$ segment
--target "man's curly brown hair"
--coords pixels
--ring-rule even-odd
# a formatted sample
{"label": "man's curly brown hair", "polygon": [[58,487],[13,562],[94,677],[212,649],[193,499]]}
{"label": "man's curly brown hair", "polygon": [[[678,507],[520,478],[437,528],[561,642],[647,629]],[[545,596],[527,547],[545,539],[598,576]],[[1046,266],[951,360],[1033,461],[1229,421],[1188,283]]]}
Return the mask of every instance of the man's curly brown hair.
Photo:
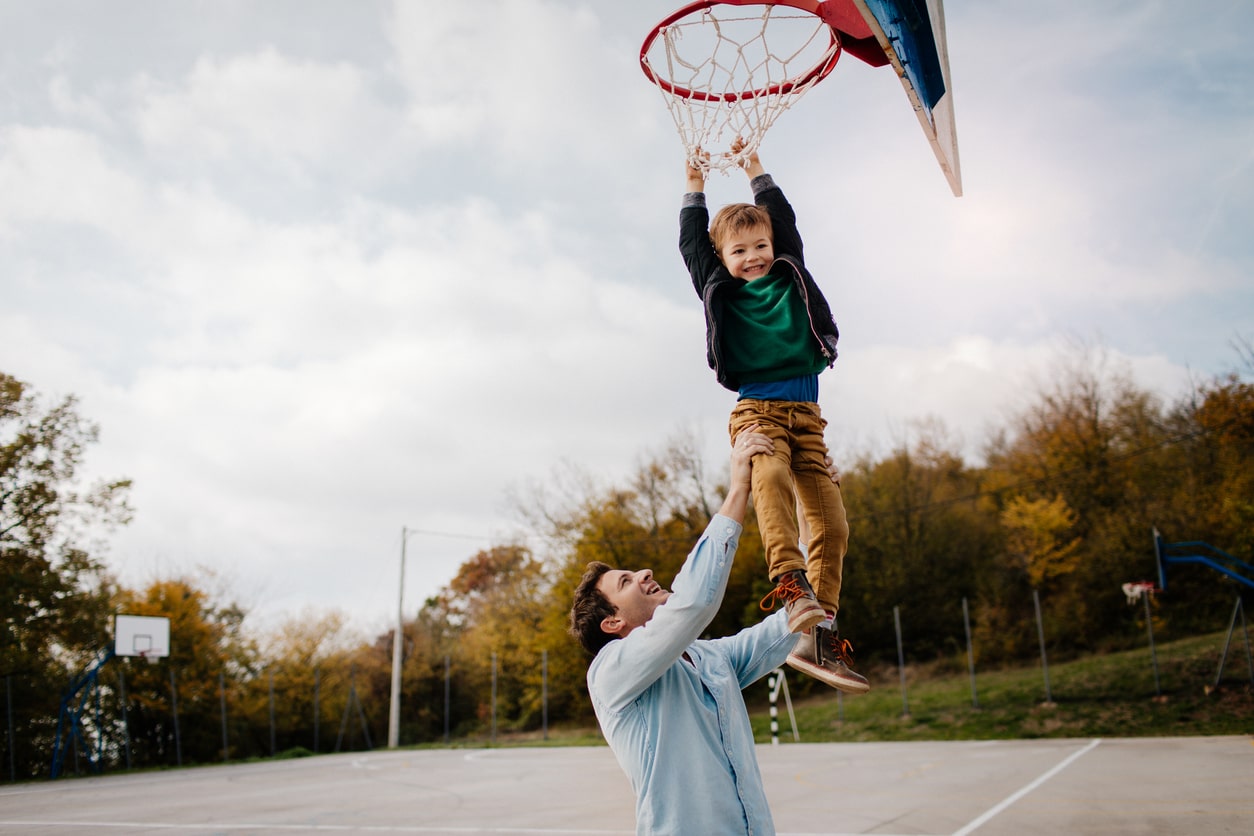
{"label": "man's curly brown hair", "polygon": [[601,626],[603,620],[615,614],[617,610],[597,587],[601,577],[614,568],[605,562],[595,561],[588,563],[574,594],[570,618],[569,631],[591,655],[595,656],[602,648],[617,636],[605,632]]}

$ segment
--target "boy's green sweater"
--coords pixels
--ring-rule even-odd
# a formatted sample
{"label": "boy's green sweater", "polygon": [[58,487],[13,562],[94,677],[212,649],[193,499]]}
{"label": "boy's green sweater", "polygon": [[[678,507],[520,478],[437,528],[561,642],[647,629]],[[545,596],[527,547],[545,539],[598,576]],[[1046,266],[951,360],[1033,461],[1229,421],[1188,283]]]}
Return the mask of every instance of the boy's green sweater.
{"label": "boy's green sweater", "polygon": [[744,282],[730,294],[724,317],[723,348],[726,367],[745,383],[772,382],[821,372],[828,366],[812,333],[805,306],[790,276],[772,273],[753,281]]}

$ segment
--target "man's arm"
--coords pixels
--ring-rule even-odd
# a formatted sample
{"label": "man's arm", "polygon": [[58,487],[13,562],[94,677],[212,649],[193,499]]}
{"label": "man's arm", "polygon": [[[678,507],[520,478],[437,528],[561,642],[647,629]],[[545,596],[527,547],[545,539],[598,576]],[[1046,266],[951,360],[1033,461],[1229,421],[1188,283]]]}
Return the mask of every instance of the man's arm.
{"label": "man's arm", "polygon": [[771,454],[774,448],[770,439],[758,432],[757,424],[744,428],[737,437],[733,446],[730,483],[728,493],[718,513],[743,524],[751,489],[751,476],[752,458],[759,453]]}
{"label": "man's arm", "polygon": [[753,456],[773,451],[773,442],[751,426],[741,433],[733,446],[730,486],[722,507],[688,557],[673,585],[673,593],[667,602],[658,607],[651,620],[603,648],[589,668],[588,679],[590,693],[599,706],[611,711],[620,710],[656,681],[701,634],[720,607],[751,490],[750,477]]}

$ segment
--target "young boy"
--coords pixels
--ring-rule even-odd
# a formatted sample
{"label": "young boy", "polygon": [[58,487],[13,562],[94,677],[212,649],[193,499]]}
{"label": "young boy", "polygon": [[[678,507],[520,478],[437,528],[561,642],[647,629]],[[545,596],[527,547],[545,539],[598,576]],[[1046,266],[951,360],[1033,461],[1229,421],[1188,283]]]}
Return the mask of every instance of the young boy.
{"label": "young boy", "polygon": [[[828,304],[804,264],[795,213],[755,153],[744,162],[756,205],[734,204],[722,208],[708,226],[703,169],[689,163],[680,220],[680,249],[706,313],[708,362],[721,385],[739,393],[728,424],[732,443],[747,426],[756,425],[773,440],[774,454],[757,458],[752,471],[752,494],[765,549],[769,576],[776,586],[761,603],[764,610],[784,602],[790,631],[803,634],[787,660],[789,665],[841,690],[854,694],[869,691],[868,680],[849,668],[851,647],[834,629],[849,530],[839,488],[828,475],[824,427],[818,404],[818,374],[835,361],[838,332]],[[799,545],[798,502],[810,535],[804,555]],[[731,152],[738,153],[743,144],[737,140]]]}

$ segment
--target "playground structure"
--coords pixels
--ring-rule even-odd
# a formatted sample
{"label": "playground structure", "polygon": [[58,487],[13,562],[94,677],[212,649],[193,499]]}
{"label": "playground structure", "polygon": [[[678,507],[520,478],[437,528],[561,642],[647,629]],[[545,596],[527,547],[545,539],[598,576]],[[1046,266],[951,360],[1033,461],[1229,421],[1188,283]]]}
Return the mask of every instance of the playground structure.
{"label": "playground structure", "polygon": [[[1144,593],[1152,594],[1167,590],[1167,568],[1176,565],[1200,565],[1224,575],[1246,589],[1239,588],[1226,636],[1214,685],[1217,688],[1221,680],[1234,634],[1239,620],[1244,641],[1251,684],[1254,684],[1254,659],[1244,612],[1243,597],[1247,589],[1254,589],[1254,566],[1220,549],[1202,541],[1167,542],[1155,526],[1153,530],[1154,551],[1159,583],[1158,590],[1143,582],[1123,585],[1130,602]],[[1151,652],[1153,653],[1153,637],[1149,614],[1149,598],[1146,594],[1146,619],[1150,637]],[[1155,658],[1155,678],[1157,683],[1157,664]]]}

